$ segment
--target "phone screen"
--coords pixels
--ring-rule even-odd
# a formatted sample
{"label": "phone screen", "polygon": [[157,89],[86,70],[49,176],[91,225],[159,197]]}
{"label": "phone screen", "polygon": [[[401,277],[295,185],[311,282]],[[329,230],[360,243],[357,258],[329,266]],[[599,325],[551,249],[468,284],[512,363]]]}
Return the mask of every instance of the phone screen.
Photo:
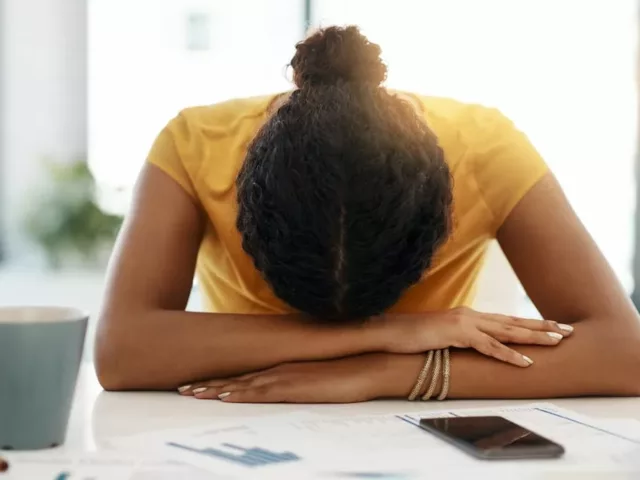
{"label": "phone screen", "polygon": [[477,457],[484,458],[552,458],[560,456],[564,453],[563,447],[537,434],[502,417],[496,416],[485,416],[483,417],[462,417],[421,419],[420,424],[422,428],[435,434],[445,440],[458,446]]}

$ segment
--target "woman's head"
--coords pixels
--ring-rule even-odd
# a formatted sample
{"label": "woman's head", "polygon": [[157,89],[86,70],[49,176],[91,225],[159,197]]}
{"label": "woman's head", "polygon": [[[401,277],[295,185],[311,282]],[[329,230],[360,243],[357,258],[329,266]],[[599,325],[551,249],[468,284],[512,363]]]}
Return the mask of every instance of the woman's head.
{"label": "woman's head", "polygon": [[362,319],[382,313],[396,302],[405,290],[418,281],[449,232],[452,196],[450,174],[435,137],[411,105],[379,86],[386,79],[386,68],[380,59],[380,48],[363,37],[356,27],[331,27],[318,32],[299,44],[291,63],[297,89],[263,126],[251,144],[237,181],[239,209],[237,225],[242,236],[244,248],[277,296],[294,308],[319,320],[337,322]]}

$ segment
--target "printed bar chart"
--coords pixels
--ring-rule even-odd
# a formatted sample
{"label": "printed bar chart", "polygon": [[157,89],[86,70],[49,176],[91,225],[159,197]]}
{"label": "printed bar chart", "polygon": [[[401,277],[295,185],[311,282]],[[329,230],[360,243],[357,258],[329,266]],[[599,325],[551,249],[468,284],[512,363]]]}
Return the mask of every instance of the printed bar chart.
{"label": "printed bar chart", "polygon": [[291,452],[276,453],[266,449],[257,447],[247,448],[228,443],[221,444],[221,446],[226,448],[228,451],[217,448],[208,447],[206,448],[197,448],[169,441],[168,446],[192,452],[199,455],[206,456],[225,461],[246,467],[261,467],[273,464],[298,461],[302,458]]}

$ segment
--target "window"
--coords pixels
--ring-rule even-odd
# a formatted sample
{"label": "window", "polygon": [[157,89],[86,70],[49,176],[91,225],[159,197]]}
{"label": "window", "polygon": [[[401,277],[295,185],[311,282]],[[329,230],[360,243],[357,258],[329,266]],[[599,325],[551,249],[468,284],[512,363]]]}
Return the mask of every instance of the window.
{"label": "window", "polygon": [[99,183],[101,205],[108,211],[123,213],[127,207],[132,185],[155,137],[167,122],[183,108],[193,105],[208,104],[235,97],[256,95],[289,89],[290,85],[286,78],[286,66],[292,57],[295,43],[303,36],[303,3],[299,0],[236,0],[232,2],[219,0],[89,0],[89,138],[90,166]]}
{"label": "window", "polygon": [[395,0],[391,1],[349,0],[314,0],[314,22],[321,25],[356,23],[374,41],[380,43],[390,68],[388,86],[429,94],[447,96],[497,107],[514,120],[532,139],[558,177],[575,209],[629,291],[633,288],[631,266],[633,251],[635,196],[634,160],[636,136],[636,88],[635,84],[637,13],[635,0],[481,0]]}
{"label": "window", "polygon": [[[499,107],[528,133],[557,175],[573,205],[627,288],[632,290],[631,266],[635,202],[634,159],[636,131],[635,53],[636,39],[636,1],[628,0],[317,0],[311,2],[316,25],[357,23],[372,40],[381,44],[390,69],[389,86]],[[304,1],[296,0],[135,0],[90,0],[89,43],[90,164],[103,192],[102,205],[111,211],[124,212],[130,188],[156,134],[180,109],[190,105],[211,103],[238,96],[256,95],[291,88],[284,71],[302,34]]]}

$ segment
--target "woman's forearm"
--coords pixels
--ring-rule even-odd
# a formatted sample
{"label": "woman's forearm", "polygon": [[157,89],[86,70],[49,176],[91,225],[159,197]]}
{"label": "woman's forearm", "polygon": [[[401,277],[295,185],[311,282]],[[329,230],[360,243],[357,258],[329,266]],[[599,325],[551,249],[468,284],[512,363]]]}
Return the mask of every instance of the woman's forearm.
{"label": "woman's forearm", "polygon": [[[317,360],[341,357],[377,350],[379,346],[375,330],[356,325],[346,326],[322,326],[304,321],[300,316],[215,314],[160,310],[127,314],[133,321],[101,321],[96,343],[96,368],[101,385],[108,390],[173,389],[197,380],[226,377],[263,369],[282,363],[304,360]],[[103,315],[117,315],[107,312]]]}
{"label": "woman's forearm", "polygon": [[[518,368],[479,354],[471,350],[454,350],[451,356],[451,380],[449,398],[457,399],[476,398],[543,398],[604,395],[629,396],[640,395],[640,332],[606,327],[608,322],[596,319],[583,321],[576,325],[574,335],[555,347],[532,346],[518,346],[514,348],[533,359],[535,364],[527,368]],[[388,389],[383,395],[389,397],[407,397],[424,362],[424,355],[388,355],[385,372],[385,383]]]}

